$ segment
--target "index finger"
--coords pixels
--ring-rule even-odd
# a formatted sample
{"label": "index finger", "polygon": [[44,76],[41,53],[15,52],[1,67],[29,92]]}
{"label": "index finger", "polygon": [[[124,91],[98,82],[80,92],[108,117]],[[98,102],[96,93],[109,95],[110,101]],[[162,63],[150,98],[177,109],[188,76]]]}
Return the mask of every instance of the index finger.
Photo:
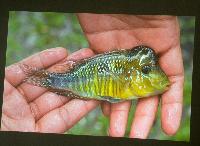
{"label": "index finger", "polygon": [[28,65],[37,67],[38,68],[45,68],[52,65],[61,60],[67,57],[67,53],[66,49],[61,47],[56,47],[58,48],[53,48],[45,50],[39,53],[33,55],[23,60],[18,63],[11,65],[7,67],[6,66],[5,73],[5,77],[13,86],[17,86],[22,82],[25,77],[25,75],[23,71],[21,69],[19,65],[19,63],[23,63]]}

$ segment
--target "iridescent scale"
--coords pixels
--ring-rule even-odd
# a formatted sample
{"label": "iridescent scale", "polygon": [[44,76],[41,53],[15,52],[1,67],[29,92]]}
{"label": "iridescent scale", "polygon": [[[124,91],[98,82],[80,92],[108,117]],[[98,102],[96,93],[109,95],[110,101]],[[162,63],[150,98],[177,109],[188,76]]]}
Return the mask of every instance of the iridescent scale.
{"label": "iridescent scale", "polygon": [[141,79],[137,75],[141,72],[138,68],[142,66],[144,62],[148,62],[152,64],[152,65],[156,64],[157,60],[155,53],[152,49],[144,46],[139,46],[135,48],[130,50],[119,50],[97,55],[93,57],[76,62],[72,69],[64,73],[53,73],[41,70],[32,75],[27,81],[32,84],[48,88],[48,89],[59,94],[71,97],[92,99],[105,100],[112,102],[112,99],[122,100],[127,99],[133,99],[135,95],[131,86],[130,85],[134,77],[136,81]]}

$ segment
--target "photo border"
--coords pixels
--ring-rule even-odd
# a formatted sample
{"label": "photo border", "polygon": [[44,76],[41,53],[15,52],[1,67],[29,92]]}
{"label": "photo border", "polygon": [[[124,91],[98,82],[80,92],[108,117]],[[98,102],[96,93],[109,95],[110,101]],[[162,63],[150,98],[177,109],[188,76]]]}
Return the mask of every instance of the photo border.
{"label": "photo border", "polygon": [[[10,1],[5,1],[1,4],[0,21],[0,60],[0,92],[3,96],[3,86],[4,82],[5,68],[7,41],[8,25],[9,11],[21,11],[44,12],[53,12],[76,13],[80,12],[101,13],[114,13],[135,14],[154,15],[159,14],[166,15],[189,16],[195,16],[195,26],[194,49],[193,64],[192,87],[191,114],[190,138],[190,142],[177,141],[159,140],[149,139],[141,140],[143,139],[121,138],[117,138],[105,136],[87,136],[83,135],[77,136],[78,135],[60,134],[50,134],[27,132],[10,132],[0,131],[0,145],[4,144],[7,145],[25,145],[29,144],[34,145],[44,144],[53,145],[71,145],[69,146],[77,145],[105,146],[107,145],[120,146],[124,145],[125,146],[133,145],[140,146],[153,146],[158,145],[179,146],[200,145],[199,139],[200,125],[200,100],[198,91],[200,91],[200,49],[196,49],[200,46],[200,14],[198,10],[200,6],[197,1],[175,0],[158,0],[150,0],[146,1],[136,0],[117,1],[105,0],[97,1],[99,0],[83,0],[85,1],[77,0],[56,0],[58,1],[50,0],[37,1],[33,0],[23,0],[19,1],[15,0],[8,0]],[[2,109],[3,98],[0,98],[1,108]],[[2,113],[0,109],[0,117]]]}

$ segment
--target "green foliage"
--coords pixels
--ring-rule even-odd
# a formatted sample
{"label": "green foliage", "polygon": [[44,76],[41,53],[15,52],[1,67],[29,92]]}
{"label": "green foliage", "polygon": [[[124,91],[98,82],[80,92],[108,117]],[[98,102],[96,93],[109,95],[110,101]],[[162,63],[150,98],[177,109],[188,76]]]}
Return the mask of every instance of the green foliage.
{"label": "green foliage", "polygon": [[79,23],[77,23],[76,17],[74,14],[54,13],[50,13],[44,12],[46,13],[33,12],[35,13],[29,12],[11,12],[9,18],[8,45],[7,53],[6,66],[21,60],[35,53],[45,49],[61,46],[67,48],[69,52],[74,52],[81,48],[88,47],[88,44],[80,27]]}
{"label": "green foliage", "polygon": [[[9,21],[8,44],[6,56],[6,65],[9,65],[19,61],[33,54],[33,53],[41,51],[45,49],[61,46],[67,48],[69,52],[73,52],[82,48],[88,47],[88,44],[81,29],[80,25],[77,20],[76,16],[73,14],[58,13],[18,12],[11,12],[10,15]],[[161,128],[160,119],[160,106],[157,113],[157,117],[155,121],[149,137],[151,139],[158,139],[165,140],[163,139],[182,141],[189,141],[190,135],[190,120],[191,98],[191,94],[192,86],[191,82],[192,72],[192,57],[194,38],[194,29],[195,21],[194,17],[179,17],[181,29],[181,45],[183,52],[185,71],[184,99],[182,122],[179,130],[175,136],[168,136],[163,133]],[[91,112],[85,117],[78,122],[75,126],[70,129],[67,133],[79,135],[107,135],[107,130],[109,126],[109,119],[103,116],[99,107]],[[132,120],[134,116],[136,101],[132,102],[132,107],[129,114],[128,123],[126,134],[127,138],[130,131]]]}

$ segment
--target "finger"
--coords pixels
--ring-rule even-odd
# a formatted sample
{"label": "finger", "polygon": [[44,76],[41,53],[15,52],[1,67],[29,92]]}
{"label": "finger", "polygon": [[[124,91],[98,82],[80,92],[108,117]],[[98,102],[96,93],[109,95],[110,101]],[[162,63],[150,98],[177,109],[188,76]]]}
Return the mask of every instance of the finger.
{"label": "finger", "polygon": [[60,96],[60,95],[50,92],[46,92],[39,97],[33,101],[29,104],[30,106],[30,108],[33,114],[36,121],[46,114],[47,113],[54,109],[55,109],[67,103],[67,102],[71,99],[63,96]]}
{"label": "finger", "polygon": [[102,102],[101,104],[101,108],[104,115],[104,116],[109,117],[110,113],[110,111],[111,107],[109,106],[111,106],[110,103],[106,102]]}
{"label": "finger", "polygon": [[75,99],[73,100],[72,100],[63,106],[52,111],[42,117],[37,123],[36,129],[40,132],[44,132],[49,133],[49,132],[54,133],[63,133],[67,130],[69,129],[83,117],[89,112],[95,108],[99,103],[99,101],[92,100],[88,101],[87,101]]}
{"label": "finger", "polygon": [[183,76],[177,76],[173,77],[170,77],[170,82],[174,83],[170,86],[170,90],[166,92],[166,93],[162,95],[162,100],[161,117],[161,122],[162,128],[166,134],[170,135],[174,135],[177,131],[180,125],[181,117],[182,113],[182,109],[183,85],[183,80],[184,82]]}
{"label": "finger", "polygon": [[148,135],[152,126],[156,115],[158,104],[159,102],[158,97],[148,97],[150,98],[143,99],[139,99],[136,109],[133,122],[132,122],[130,134],[129,136],[132,138],[139,138],[143,139],[147,138]]}
{"label": "finger", "polygon": [[[26,83],[22,83],[24,84],[21,84],[18,88],[21,93],[22,94],[28,99],[25,99],[29,102],[34,100],[36,98],[40,96],[47,91],[45,88],[43,88],[32,85]],[[66,60],[71,60],[69,59],[78,60],[89,57],[93,55],[94,55],[93,51],[89,49],[83,48],[85,49],[82,49],[78,51],[73,53],[59,63],[60,64],[64,64]],[[56,65],[53,66],[48,69],[49,70],[53,70]]]}
{"label": "finger", "polygon": [[68,57],[67,59],[70,60],[79,60],[90,57],[94,55],[94,52],[90,49],[88,48],[84,48],[80,50],[73,53],[69,56]]}
{"label": "finger", "polygon": [[[33,131],[34,126],[33,122],[34,120],[30,111],[30,108],[23,96],[15,89],[13,89],[13,91],[5,96],[3,96],[2,114],[1,121],[1,130],[18,131]],[[11,87],[13,86],[6,81],[5,80],[5,84]]]}
{"label": "finger", "polygon": [[5,76],[8,81],[14,86],[16,86],[20,84],[23,80],[25,78],[25,74],[24,73],[19,66],[19,63],[23,63],[28,65],[33,66],[40,68],[45,68],[56,63],[57,62],[65,58],[67,55],[66,49],[59,47],[58,48],[54,48],[45,50],[41,52],[31,56],[21,61],[20,62],[7,67],[6,66],[5,72]]}
{"label": "finger", "polygon": [[[5,78],[4,80],[4,85],[3,98],[4,98],[9,94],[15,90],[15,89]],[[6,88],[5,89],[5,87],[6,87]]]}
{"label": "finger", "polygon": [[163,93],[162,100],[161,119],[162,128],[166,134],[171,135],[175,134],[179,127],[181,119],[182,112],[183,92],[184,75],[183,64],[180,45],[179,47],[174,47],[164,54],[160,59],[160,63],[164,71],[165,71],[169,78],[171,85],[170,84],[170,88],[164,95]]}
{"label": "finger", "polygon": [[109,135],[115,137],[122,137],[124,136],[127,123],[129,110],[131,105],[131,102],[129,101],[127,101],[125,102],[113,104],[111,104],[110,122],[109,131]]}

